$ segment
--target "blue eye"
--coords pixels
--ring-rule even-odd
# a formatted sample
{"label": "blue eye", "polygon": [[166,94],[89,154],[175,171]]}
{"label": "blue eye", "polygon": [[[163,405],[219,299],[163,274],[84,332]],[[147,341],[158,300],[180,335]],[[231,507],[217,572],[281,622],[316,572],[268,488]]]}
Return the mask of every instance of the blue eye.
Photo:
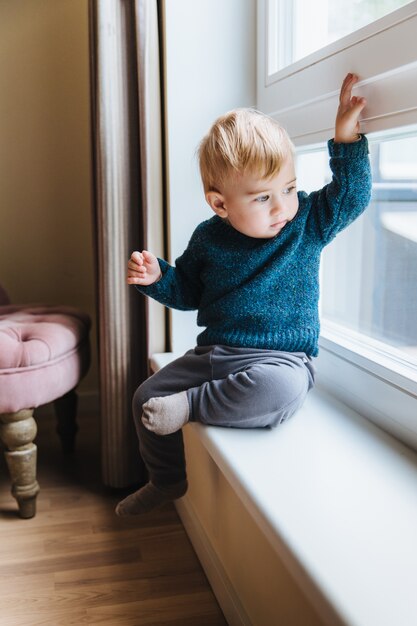
{"label": "blue eye", "polygon": [[291,193],[292,191],[296,189],[296,187],[295,186],[291,186],[291,187],[284,189],[282,193],[285,195],[287,195]]}
{"label": "blue eye", "polygon": [[263,203],[268,201],[270,197],[269,195],[264,195],[256,198],[256,202],[258,202]]}

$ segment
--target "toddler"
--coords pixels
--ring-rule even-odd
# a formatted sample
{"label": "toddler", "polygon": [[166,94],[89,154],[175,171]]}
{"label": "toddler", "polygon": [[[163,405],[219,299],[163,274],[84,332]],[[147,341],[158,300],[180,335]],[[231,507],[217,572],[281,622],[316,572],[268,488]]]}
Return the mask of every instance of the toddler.
{"label": "toddler", "polygon": [[198,325],[206,328],[198,335],[197,346],[153,375],[138,388],[133,399],[134,416],[141,454],[149,473],[149,483],[117,504],[116,514],[125,516],[143,513],[186,494],[187,484],[182,428],[188,421],[218,426],[242,428],[274,427],[288,419],[298,410],[314,383],[313,359],[318,353],[319,323],[318,311],[320,254],[325,246],[364,211],[370,200],[371,179],[366,136],[359,134],[359,116],[366,104],[365,99],[351,96],[357,76],[349,73],[342,84],[335,126],[335,137],[328,142],[333,180],[322,189],[309,194],[297,190],[292,144],[285,130],[274,120],[252,109],[236,109],[219,118],[199,146],[199,162],[206,200],[215,214],[196,228],[185,251],[172,266],[147,251],[133,252],[128,264],[128,283],[136,286],[140,292],[170,307],[185,310],[198,309]]}

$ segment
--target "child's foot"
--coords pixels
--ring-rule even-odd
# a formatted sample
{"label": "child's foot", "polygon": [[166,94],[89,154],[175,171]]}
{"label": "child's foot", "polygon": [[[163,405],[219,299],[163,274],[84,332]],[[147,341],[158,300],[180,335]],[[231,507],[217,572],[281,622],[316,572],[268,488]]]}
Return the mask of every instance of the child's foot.
{"label": "child's foot", "polygon": [[115,509],[116,514],[122,517],[136,515],[148,512],[161,505],[181,497],[186,493],[188,484],[186,479],[180,482],[170,485],[166,485],[162,487],[158,487],[151,482],[149,482],[143,487],[120,502]]}
{"label": "child's foot", "polygon": [[157,397],[149,399],[143,406],[142,422],[147,429],[154,432],[159,435],[167,435],[175,432],[182,428],[189,420],[189,405],[186,391],[177,393],[163,397]]}

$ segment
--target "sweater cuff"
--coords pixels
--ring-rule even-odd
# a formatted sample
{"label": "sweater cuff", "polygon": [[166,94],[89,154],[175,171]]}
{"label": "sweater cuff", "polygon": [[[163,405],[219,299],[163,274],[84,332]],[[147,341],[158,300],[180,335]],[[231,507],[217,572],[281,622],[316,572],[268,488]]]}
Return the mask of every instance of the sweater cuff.
{"label": "sweater cuff", "polygon": [[366,136],[364,134],[360,134],[360,140],[356,141],[352,143],[336,143],[333,138],[328,141],[328,148],[330,157],[349,157],[366,156],[369,154],[368,143]]}

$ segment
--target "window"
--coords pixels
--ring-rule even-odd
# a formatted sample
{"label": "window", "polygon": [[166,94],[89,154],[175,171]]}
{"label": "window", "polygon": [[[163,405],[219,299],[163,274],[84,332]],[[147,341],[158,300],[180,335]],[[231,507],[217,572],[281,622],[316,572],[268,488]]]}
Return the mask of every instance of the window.
{"label": "window", "polygon": [[270,75],[287,66],[363,27],[383,17],[393,11],[407,4],[410,0],[317,0],[313,3],[309,0],[270,0],[268,4],[270,49],[269,47],[268,71]]}
{"label": "window", "polygon": [[[329,177],[325,143],[333,134],[341,82],[347,72],[356,72],[361,79],[352,93],[367,97],[368,103],[363,113],[360,130],[366,133],[370,142],[374,181],[373,200],[364,215],[336,238],[323,252],[321,306],[322,327],[317,382],[331,393],[417,450],[417,244],[415,234],[417,215],[417,19],[417,2],[346,2],[342,12],[342,0],[322,1],[311,3],[258,0],[257,107],[277,120],[287,129],[297,148],[300,189],[316,189],[325,184]],[[326,33],[310,28],[321,14]]]}
{"label": "window", "polygon": [[[328,246],[323,253],[321,311],[322,319],[360,334],[363,341],[374,340],[389,354],[394,354],[417,366],[417,127],[396,136],[382,137],[369,143],[373,175],[373,190],[371,203],[366,212]],[[326,184],[330,179],[327,150],[300,152],[297,159],[297,170],[301,188],[310,191]]]}
{"label": "window", "polygon": [[[296,145],[310,145],[325,141],[332,136],[341,80],[350,71],[357,73],[361,79],[354,92],[368,98],[368,105],[364,112],[363,130],[368,133],[412,125],[417,121],[417,21],[417,0],[410,2],[390,13],[295,62],[289,63],[293,42],[292,28],[279,13],[271,16],[270,7],[278,6],[274,0],[258,0],[257,108],[276,118],[285,126]],[[268,72],[268,62],[279,54],[286,54],[286,67],[274,73]],[[278,18],[283,24],[283,37],[276,39],[273,25]],[[315,8],[321,5],[321,1],[310,4]],[[283,6],[293,5],[289,2],[283,2]],[[382,6],[387,6],[385,2],[377,2]]]}

